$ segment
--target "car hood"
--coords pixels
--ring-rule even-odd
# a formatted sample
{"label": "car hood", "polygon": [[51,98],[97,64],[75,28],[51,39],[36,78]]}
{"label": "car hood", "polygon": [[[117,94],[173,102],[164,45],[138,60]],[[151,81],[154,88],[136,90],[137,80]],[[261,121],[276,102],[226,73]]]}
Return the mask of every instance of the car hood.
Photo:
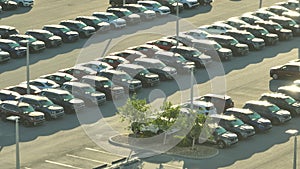
{"label": "car hood", "polygon": [[48,39],[52,40],[62,40],[61,37],[57,36],[53,36]]}
{"label": "car hood", "polygon": [[292,33],[292,31],[288,29],[281,29],[280,32],[285,33]]}
{"label": "car hood", "polygon": [[238,128],[242,130],[253,130],[255,129],[251,126],[246,124],[244,124],[238,127]]}
{"label": "car hood", "polygon": [[211,58],[212,57],[204,54],[201,54],[199,57],[200,59],[205,60],[210,60]]}
{"label": "car hood", "polygon": [[65,34],[70,35],[74,36],[79,35],[78,32],[74,31],[70,31]]}
{"label": "car hood", "polygon": [[88,31],[95,31],[95,28],[90,26],[87,26],[83,28],[83,30]]}
{"label": "car hood", "polygon": [[46,44],[42,41],[36,41],[31,43],[33,45],[44,45]]}
{"label": "car hood", "polygon": [[236,47],[241,48],[245,48],[249,47],[245,44],[238,43],[237,45],[236,43]]}
{"label": "car hood", "polygon": [[40,116],[44,116],[44,113],[35,111],[34,112],[30,112],[29,115],[29,116],[33,117]]}
{"label": "car hood", "polygon": [[9,55],[9,53],[4,51],[0,51],[0,56],[7,55]]}
{"label": "car hood", "polygon": [[233,52],[229,49],[225,48],[221,48],[217,51],[224,53]]}
{"label": "car hood", "polygon": [[[177,7],[177,2],[175,2],[173,3],[172,4],[173,7]],[[178,3],[178,5],[179,7],[183,7],[183,4],[182,3]]]}
{"label": "car hood", "polygon": [[140,84],[141,82],[142,81],[135,79],[130,80],[126,81],[130,84]]}
{"label": "car hood", "polygon": [[300,17],[300,14],[298,12],[294,11],[290,11],[288,12],[283,12],[282,14],[283,16],[294,17]]}
{"label": "car hood", "polygon": [[136,14],[132,14],[128,15],[128,18],[137,19],[141,18],[140,17],[140,15]]}
{"label": "car hood", "polygon": [[280,110],[278,111],[274,114],[281,115],[290,115],[290,112],[285,110]]}
{"label": "car hood", "polygon": [[296,102],[291,105],[294,107],[298,107],[296,108],[300,107],[300,102]]}
{"label": "car hood", "polygon": [[60,106],[56,105],[51,105],[53,106],[49,106],[48,109],[51,110],[60,110],[64,109]]}
{"label": "car hood", "polygon": [[168,72],[175,72],[176,70],[176,69],[172,67],[167,66],[165,67],[161,70]]}
{"label": "car hood", "polygon": [[80,104],[84,103],[84,101],[80,99],[76,98],[69,100],[69,103],[74,104]]}
{"label": "car hood", "polygon": [[278,38],[278,35],[276,34],[269,33],[265,35],[268,37],[274,38]]}
{"label": "car hood", "polygon": [[237,135],[235,133],[227,132],[221,135],[221,136],[225,138],[237,138]]}
{"label": "car hood", "polygon": [[151,10],[147,10],[143,12],[146,14],[155,14],[155,11]]}
{"label": "car hood", "polygon": [[252,42],[260,43],[264,42],[264,40],[260,38],[254,38],[253,37]]}
{"label": "car hood", "polygon": [[170,8],[165,6],[162,6],[158,8],[159,10],[166,11],[170,10]]}
{"label": "car hood", "polygon": [[150,73],[148,74],[146,74],[145,77],[148,78],[156,78],[160,77],[156,74]]}
{"label": "car hood", "polygon": [[271,124],[271,121],[267,119],[263,118],[260,118],[255,121],[259,124]]}
{"label": "car hood", "polygon": [[119,19],[116,19],[113,21],[119,24],[125,24],[126,22],[126,20],[121,18],[117,18]]}
{"label": "car hood", "polygon": [[106,94],[98,92],[96,92],[94,93],[91,93],[91,96],[96,97],[100,97]]}
{"label": "car hood", "polygon": [[108,26],[110,26],[110,24],[106,22],[101,22],[97,24],[99,27]]}
{"label": "car hood", "polygon": [[23,47],[19,46],[21,47],[16,47],[15,50],[22,51],[26,51],[28,49],[25,47]]}

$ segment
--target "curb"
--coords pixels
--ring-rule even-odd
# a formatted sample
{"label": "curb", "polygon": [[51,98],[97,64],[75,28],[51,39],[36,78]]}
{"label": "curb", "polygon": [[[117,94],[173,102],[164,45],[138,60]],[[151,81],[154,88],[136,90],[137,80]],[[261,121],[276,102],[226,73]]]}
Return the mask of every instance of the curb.
{"label": "curb", "polygon": [[[125,143],[118,142],[113,140],[113,138],[120,135],[125,135],[123,134],[117,134],[119,135],[115,135],[110,137],[109,138],[108,142],[113,145],[122,147],[127,148],[138,150],[144,150],[144,149],[139,147],[135,147]],[[208,155],[204,157],[194,157],[183,155],[172,153],[168,152],[168,151],[164,153],[160,153],[163,154],[169,155],[173,156],[183,158],[181,157],[192,159],[206,159],[214,157],[218,155],[220,150],[216,149],[216,153],[209,155]],[[206,147],[208,146],[203,146]]]}

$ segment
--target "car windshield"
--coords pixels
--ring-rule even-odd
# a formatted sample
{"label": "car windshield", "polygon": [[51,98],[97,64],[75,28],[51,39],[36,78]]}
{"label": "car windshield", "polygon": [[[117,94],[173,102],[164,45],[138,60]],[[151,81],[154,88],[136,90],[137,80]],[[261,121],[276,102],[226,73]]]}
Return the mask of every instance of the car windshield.
{"label": "car windshield", "polygon": [[74,96],[70,94],[62,94],[61,96],[64,101],[68,101],[74,99]]}
{"label": "car windshield", "polygon": [[194,57],[199,57],[202,53],[196,50],[194,50],[189,53]]}
{"label": "car windshield", "polygon": [[215,130],[215,132],[218,134],[216,135],[221,135],[227,132],[223,127],[217,127]]}
{"label": "car windshield", "polygon": [[245,35],[248,40],[254,39],[256,37],[252,34],[247,34]]}
{"label": "car windshield", "polygon": [[285,99],[285,103],[286,102],[290,105],[294,104],[296,101],[296,100],[291,97],[289,97]]}
{"label": "car windshield", "polygon": [[217,43],[213,45],[213,48],[216,50],[218,50],[222,48],[223,47],[219,44]]}
{"label": "car windshield", "polygon": [[48,100],[41,100],[39,102],[42,106],[43,104],[43,108],[44,107],[52,106],[54,103],[52,101]]}
{"label": "car windshield", "polygon": [[163,63],[161,62],[159,62],[154,64],[153,63],[153,68],[163,69],[163,68],[167,66]]}
{"label": "car windshield", "polygon": [[20,45],[18,43],[14,42],[10,43],[9,42],[9,46],[12,48],[20,47]]}
{"label": "car windshield", "polygon": [[294,26],[298,24],[293,20],[289,20],[288,23],[288,25],[293,26]]}
{"label": "car windshield", "polygon": [[273,113],[275,113],[281,109],[279,107],[274,105],[275,106],[269,106],[268,109]]}
{"label": "car windshield", "polygon": [[95,93],[95,89],[92,87],[82,87],[82,90],[86,93],[84,94],[88,94]]}
{"label": "car windshield", "polygon": [[237,119],[234,120],[233,119],[230,123],[232,124],[232,126],[236,127],[240,126],[244,124],[241,120]]}
{"label": "car windshield", "polygon": [[154,3],[153,6],[154,8],[158,8],[162,6],[162,5],[158,3]]}
{"label": "car windshield", "polygon": [[142,6],[143,7],[140,7],[141,12],[144,12],[148,10],[146,7]]}
{"label": "car windshield", "polygon": [[95,25],[96,24],[103,22],[102,20],[98,19],[94,18],[96,19],[92,19],[92,21]]}
{"label": "car windshield", "polygon": [[174,0],[167,0],[167,2],[169,2],[171,4],[177,2]]}
{"label": "car windshield", "polygon": [[187,62],[187,60],[181,55],[177,55],[174,57],[176,57],[178,61],[183,62]]}
{"label": "car windshield", "polygon": [[23,113],[29,113],[34,111],[33,107],[31,106],[20,106],[19,108],[21,109]]}
{"label": "car windshield", "polygon": [[43,33],[43,35],[45,38],[49,38],[53,36],[53,34],[51,33]]}
{"label": "car windshield", "polygon": [[238,44],[238,41],[235,39],[231,39],[230,41],[230,45],[234,45]]}
{"label": "car windshield", "polygon": [[107,15],[107,16],[111,22],[111,20],[115,20],[119,18],[115,15]]}
{"label": "car windshield", "polygon": [[128,10],[125,10],[124,13],[127,17],[128,16],[132,14],[132,12]]}
{"label": "car windshield", "polygon": [[103,85],[102,86],[106,87],[110,87],[113,86],[113,82],[109,80],[105,81],[103,81],[99,82]]}
{"label": "car windshield", "polygon": [[258,29],[258,31],[262,34],[260,35],[265,35],[269,33],[266,29]]}
{"label": "car windshield", "polygon": [[60,31],[64,33],[66,33],[70,31],[71,30],[67,27],[62,27],[64,28],[60,28]]}
{"label": "car windshield", "polygon": [[278,24],[276,24],[273,26],[275,30],[281,30],[282,28],[282,26]]}
{"label": "car windshield", "polygon": [[122,79],[122,81],[132,80],[132,78],[127,74],[122,74],[121,76],[120,74],[120,79]]}
{"label": "car windshield", "polygon": [[248,117],[252,120],[256,120],[262,117],[258,114],[259,113],[254,112],[250,114],[248,114]]}
{"label": "car windshield", "polygon": [[140,71],[139,74],[143,76],[149,74],[150,72],[146,69],[144,69]]}
{"label": "car windshield", "polygon": [[82,23],[78,23],[76,24],[78,28],[83,28],[87,26],[86,24]]}

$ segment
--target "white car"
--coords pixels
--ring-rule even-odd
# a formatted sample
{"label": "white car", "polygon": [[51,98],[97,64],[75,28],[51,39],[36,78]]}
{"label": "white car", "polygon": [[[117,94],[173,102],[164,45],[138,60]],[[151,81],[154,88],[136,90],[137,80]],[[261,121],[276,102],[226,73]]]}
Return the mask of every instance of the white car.
{"label": "white car", "polygon": [[138,1],[137,3],[144,6],[145,7],[149,10],[151,10],[155,11],[158,15],[159,16],[164,16],[170,14],[170,8],[166,6],[162,6],[159,2],[153,1]]}
{"label": "white car", "polygon": [[108,64],[108,63],[100,61],[94,60],[95,61],[90,61],[86,63],[78,64],[81,66],[90,68],[94,70],[95,71],[99,72],[104,70],[113,69],[113,67]]}
{"label": "white car", "polygon": [[190,36],[195,39],[206,39],[209,34],[210,33],[208,33],[205,31],[197,29],[193,29],[195,30],[190,30],[186,32],[183,32],[183,34]]}
{"label": "white car", "polygon": [[[202,101],[195,101],[194,99],[193,104],[193,110],[195,110],[198,114],[211,115],[216,114],[217,112],[216,107],[212,104],[214,103]],[[191,106],[191,102],[185,102],[187,103],[183,103],[181,106],[186,108],[190,108]]]}
{"label": "white car", "polygon": [[19,6],[27,6],[25,7],[32,6],[34,4],[34,0],[12,0],[17,3],[18,3]]}
{"label": "white car", "polygon": [[199,2],[196,0],[178,0],[178,2],[182,3],[185,9],[193,8],[199,6]]}
{"label": "white car", "polygon": [[[47,79],[37,78],[39,79],[30,80],[29,83],[30,85],[35,86],[40,89],[56,88],[59,88],[60,86],[60,85],[51,80]],[[20,84],[27,84],[27,81],[25,81]]]}
{"label": "white car", "polygon": [[223,34],[227,32],[229,30],[237,29],[229,25],[222,23],[215,23],[211,25],[208,25],[200,26],[198,29],[205,31],[208,33],[213,34]]}
{"label": "white car", "polygon": [[92,15],[101,19],[110,24],[111,28],[111,29],[122,28],[126,27],[127,24],[125,19],[119,18],[114,14],[109,12],[94,12]]}

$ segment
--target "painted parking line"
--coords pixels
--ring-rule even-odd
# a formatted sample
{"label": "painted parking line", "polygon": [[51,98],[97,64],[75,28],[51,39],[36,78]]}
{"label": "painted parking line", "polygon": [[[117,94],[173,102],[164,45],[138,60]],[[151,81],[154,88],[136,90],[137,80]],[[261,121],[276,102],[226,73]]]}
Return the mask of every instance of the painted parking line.
{"label": "painted parking line", "polygon": [[163,164],[163,166],[165,166],[178,169],[182,169],[182,167],[178,166],[176,166],[168,164]]}
{"label": "painted parking line", "polygon": [[115,154],[104,151],[99,150],[91,148],[84,148],[87,150],[101,153],[110,155],[114,156],[125,157],[127,156],[118,155],[120,154]]}
{"label": "painted parking line", "polygon": [[46,163],[48,163],[61,166],[70,168],[75,169],[84,169],[82,168],[77,167],[70,165],[61,163],[48,160],[45,160]]}
{"label": "painted parking line", "polygon": [[27,167],[26,167],[23,169],[32,169]]}
{"label": "painted parking line", "polygon": [[109,164],[109,163],[101,161],[88,158],[74,155],[68,154],[66,154],[66,156],[75,158],[84,160],[98,163],[103,164]]}

